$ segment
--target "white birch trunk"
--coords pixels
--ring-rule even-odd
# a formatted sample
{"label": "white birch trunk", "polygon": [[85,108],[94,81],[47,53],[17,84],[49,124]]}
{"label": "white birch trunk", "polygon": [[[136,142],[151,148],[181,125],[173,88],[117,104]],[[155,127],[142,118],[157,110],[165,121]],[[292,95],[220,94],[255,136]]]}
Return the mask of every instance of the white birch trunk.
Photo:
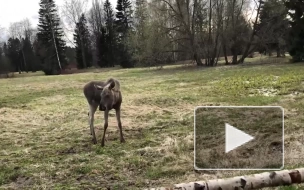
{"label": "white birch trunk", "polygon": [[260,189],[266,187],[273,187],[289,185],[300,183],[304,183],[304,168],[298,168],[298,169],[267,172],[256,174],[244,176],[240,176],[224,179],[218,179],[206,181],[201,181],[186,183],[176,184],[170,187],[164,187],[145,189],[148,190],[245,190]]}
{"label": "white birch trunk", "polygon": [[53,41],[56,53],[58,64],[60,68],[61,71],[62,69],[62,67],[60,61],[58,52],[56,42],[54,33],[54,29],[53,26],[54,28],[52,21],[53,18],[51,17],[49,12],[50,10],[48,9],[50,9],[48,6],[47,10],[47,14],[50,20],[51,29]]}
{"label": "white birch trunk", "polygon": [[52,22],[50,19],[51,24],[51,28],[52,32],[53,40],[56,52],[58,63],[58,64],[60,68],[61,71],[62,69],[59,57],[56,43],[54,33]]}

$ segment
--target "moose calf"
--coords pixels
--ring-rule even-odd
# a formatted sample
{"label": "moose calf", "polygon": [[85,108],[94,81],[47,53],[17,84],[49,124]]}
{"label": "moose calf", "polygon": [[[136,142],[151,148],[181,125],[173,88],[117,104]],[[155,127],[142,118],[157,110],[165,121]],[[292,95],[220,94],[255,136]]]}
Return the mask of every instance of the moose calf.
{"label": "moose calf", "polygon": [[95,134],[94,125],[94,115],[98,107],[100,111],[104,111],[104,131],[102,139],[101,146],[104,146],[105,136],[106,131],[108,126],[108,116],[110,110],[115,109],[117,121],[120,132],[120,141],[121,143],[125,142],[123,135],[120,114],[122,99],[120,88],[120,84],[118,80],[111,78],[106,81],[92,81],[88,83],[84,86],[83,91],[89,105],[89,122],[91,134],[93,137],[93,143],[96,144],[97,142]]}

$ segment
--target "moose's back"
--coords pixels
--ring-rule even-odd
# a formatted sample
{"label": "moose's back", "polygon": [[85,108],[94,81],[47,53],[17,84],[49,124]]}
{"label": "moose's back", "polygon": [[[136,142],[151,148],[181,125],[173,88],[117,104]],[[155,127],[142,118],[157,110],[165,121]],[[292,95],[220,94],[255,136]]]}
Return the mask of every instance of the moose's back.
{"label": "moose's back", "polygon": [[99,81],[92,81],[88,83],[84,86],[83,91],[84,94],[89,104],[95,103],[99,104],[99,103],[101,99],[100,95],[101,91],[102,90],[99,90],[93,85],[104,86],[107,84],[105,82]]}

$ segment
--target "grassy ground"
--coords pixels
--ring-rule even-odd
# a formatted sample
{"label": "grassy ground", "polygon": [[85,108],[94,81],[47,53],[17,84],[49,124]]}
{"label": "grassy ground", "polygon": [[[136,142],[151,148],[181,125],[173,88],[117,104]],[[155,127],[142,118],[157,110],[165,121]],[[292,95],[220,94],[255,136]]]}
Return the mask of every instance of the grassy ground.
{"label": "grassy ground", "polygon": [[[162,70],[150,69],[129,69],[58,76],[44,76],[26,77],[0,80],[0,188],[28,189],[140,189],[144,187],[161,186],[173,183],[179,183],[245,174],[251,172],[231,171],[222,172],[218,171],[198,172],[193,170],[193,111],[196,106],[209,105],[278,105],[285,108],[285,168],[303,167],[304,141],[303,133],[304,89],[303,83],[304,77],[304,64],[267,64],[265,65],[224,66],[211,68],[181,67],[166,67]],[[101,148],[100,143],[103,127],[102,113],[97,112],[95,123],[98,140],[98,145],[92,145],[87,116],[88,107],[82,92],[83,85],[91,80],[104,80],[109,77],[114,77],[120,80],[123,95],[122,116],[123,131],[126,139],[126,144],[120,144],[118,131],[114,111],[110,115],[105,147]]]}

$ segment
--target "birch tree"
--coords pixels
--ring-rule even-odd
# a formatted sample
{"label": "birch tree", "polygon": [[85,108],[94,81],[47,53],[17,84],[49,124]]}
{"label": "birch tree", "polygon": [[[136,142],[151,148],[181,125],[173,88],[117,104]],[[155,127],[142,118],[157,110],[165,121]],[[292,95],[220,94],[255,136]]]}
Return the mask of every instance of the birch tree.
{"label": "birch tree", "polygon": [[145,190],[177,190],[181,189],[186,190],[207,189],[210,190],[220,190],[218,189],[229,190],[241,189],[248,190],[259,189],[267,187],[290,186],[288,185],[304,183],[304,168],[299,168],[297,169],[268,172],[244,176],[240,176],[224,179],[218,179],[206,181],[199,181],[195,182],[185,183],[176,184],[170,187],[151,188]]}
{"label": "birch tree", "polygon": [[[41,46],[46,54],[44,55],[40,54],[41,58],[42,65],[44,66],[43,71],[48,75],[54,74],[58,74],[63,69],[67,62],[66,61],[65,51],[66,43],[63,39],[63,31],[60,25],[60,19],[57,10],[56,6],[53,0],[41,0],[40,2],[38,31],[37,36]],[[54,58],[54,57],[57,58],[57,64]]]}

